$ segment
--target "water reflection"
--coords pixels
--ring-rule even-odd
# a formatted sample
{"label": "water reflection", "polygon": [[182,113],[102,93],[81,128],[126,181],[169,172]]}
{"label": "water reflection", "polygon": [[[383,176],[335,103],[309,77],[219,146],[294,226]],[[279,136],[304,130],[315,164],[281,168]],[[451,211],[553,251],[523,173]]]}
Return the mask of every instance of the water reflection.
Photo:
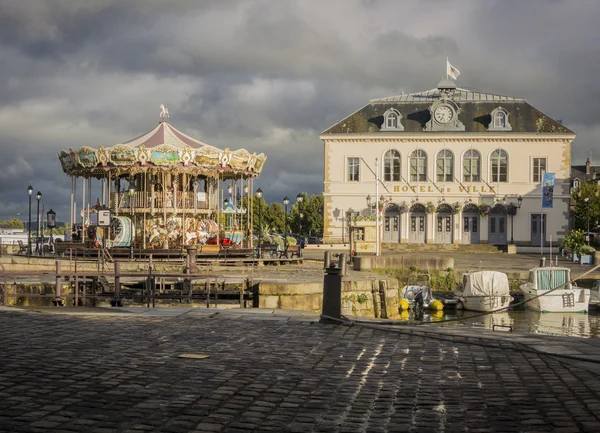
{"label": "water reflection", "polygon": [[[596,313],[589,314],[577,313],[543,313],[527,310],[503,312],[485,315],[475,312],[457,310],[455,311],[424,312],[421,320],[429,322],[439,322],[452,320],[443,324],[446,326],[455,326],[475,328],[491,329],[495,327],[497,331],[509,331],[508,326],[512,327],[513,332],[562,336],[570,336],[587,338],[600,337],[600,316]],[[402,312],[400,320],[414,321],[420,319],[420,314],[416,315],[412,312]],[[461,320],[452,321],[460,318]]]}

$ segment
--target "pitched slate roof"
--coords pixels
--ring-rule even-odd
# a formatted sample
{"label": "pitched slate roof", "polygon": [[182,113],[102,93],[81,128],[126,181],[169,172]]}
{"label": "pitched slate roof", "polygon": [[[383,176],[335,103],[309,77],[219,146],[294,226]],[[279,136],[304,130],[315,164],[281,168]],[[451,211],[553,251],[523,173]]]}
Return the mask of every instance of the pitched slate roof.
{"label": "pitched slate roof", "polygon": [[[502,132],[507,134],[514,133],[561,133],[574,134],[574,132],[529,104],[524,99],[500,95],[477,92],[461,88],[456,88],[449,91],[452,100],[458,104],[461,110],[458,118],[465,126],[465,132],[488,133],[487,127],[491,121],[491,112],[496,108],[501,107],[507,110],[509,123],[512,127],[512,131]],[[380,129],[383,122],[383,115],[389,108],[394,108],[400,112],[402,116],[401,122],[405,130],[396,132],[383,131],[387,134],[420,133],[431,134],[436,132],[425,131],[424,127],[431,117],[428,109],[432,103],[440,99],[441,93],[439,87],[421,92],[374,99],[354,113],[327,129],[321,134],[340,134],[381,133]]]}

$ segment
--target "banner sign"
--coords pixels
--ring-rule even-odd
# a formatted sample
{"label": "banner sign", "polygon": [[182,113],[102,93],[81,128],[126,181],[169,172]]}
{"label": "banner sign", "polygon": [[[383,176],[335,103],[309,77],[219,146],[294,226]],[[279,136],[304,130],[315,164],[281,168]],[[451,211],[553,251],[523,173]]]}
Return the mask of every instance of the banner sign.
{"label": "banner sign", "polygon": [[550,173],[546,172],[543,174],[542,189],[542,208],[553,208],[553,192],[555,184],[555,173]]}

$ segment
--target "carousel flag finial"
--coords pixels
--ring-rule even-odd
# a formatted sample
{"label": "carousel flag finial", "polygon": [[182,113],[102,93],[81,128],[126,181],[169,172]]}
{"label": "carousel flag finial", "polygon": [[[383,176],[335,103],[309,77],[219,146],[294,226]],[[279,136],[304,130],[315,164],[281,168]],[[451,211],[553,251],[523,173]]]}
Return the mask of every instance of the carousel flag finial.
{"label": "carousel flag finial", "polygon": [[166,108],[164,104],[162,104],[160,105],[161,111],[160,116],[163,121],[167,118],[169,118],[170,117],[168,109]]}

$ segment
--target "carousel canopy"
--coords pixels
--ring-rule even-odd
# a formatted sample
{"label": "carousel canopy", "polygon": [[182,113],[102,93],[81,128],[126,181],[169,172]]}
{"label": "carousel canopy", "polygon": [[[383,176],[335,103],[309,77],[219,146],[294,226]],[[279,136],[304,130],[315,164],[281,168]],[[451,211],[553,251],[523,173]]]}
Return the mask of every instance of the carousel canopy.
{"label": "carousel canopy", "polygon": [[58,155],[63,171],[70,176],[104,178],[107,171],[114,171],[116,175],[144,172],[174,171],[188,173],[194,175],[219,176],[223,178],[244,177],[257,177],[261,172],[267,157],[262,153],[258,155],[243,149],[233,151],[228,148],[222,150],[182,133],[163,119],[155,128],[131,140],[109,147],[102,146],[95,148],[84,146],[77,150],[61,150]]}

